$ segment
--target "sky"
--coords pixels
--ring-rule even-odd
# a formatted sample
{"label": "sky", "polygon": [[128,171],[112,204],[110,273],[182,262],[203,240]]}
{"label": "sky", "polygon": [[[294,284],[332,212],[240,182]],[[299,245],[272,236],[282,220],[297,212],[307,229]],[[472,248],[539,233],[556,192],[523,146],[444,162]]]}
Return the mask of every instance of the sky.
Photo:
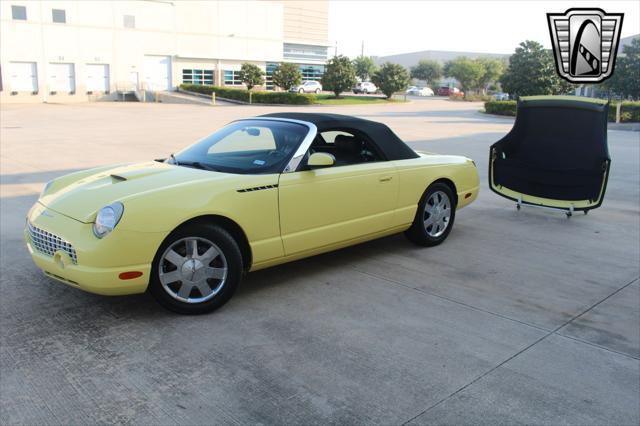
{"label": "sky", "polygon": [[571,7],[584,7],[601,8],[610,13],[624,13],[621,38],[640,33],[640,0],[620,1],[518,1],[514,0],[492,1],[453,1],[329,0],[329,39],[332,46],[329,50],[330,55],[334,54],[336,41],[338,53],[353,57],[360,55],[363,40],[365,55],[381,56],[427,50],[438,50],[495,53],[513,53],[519,43],[528,39],[538,41],[549,49],[551,45],[546,16],[546,12],[563,13]]}

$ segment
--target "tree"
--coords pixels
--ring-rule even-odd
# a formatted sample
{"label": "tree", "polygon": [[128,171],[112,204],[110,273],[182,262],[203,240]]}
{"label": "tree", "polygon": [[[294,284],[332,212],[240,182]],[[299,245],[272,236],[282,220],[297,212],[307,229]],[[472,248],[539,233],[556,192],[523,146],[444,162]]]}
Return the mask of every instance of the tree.
{"label": "tree", "polygon": [[367,56],[359,56],[353,60],[353,65],[355,68],[355,75],[363,81],[368,81],[375,72],[377,68],[372,58]]}
{"label": "tree", "polygon": [[394,93],[403,90],[408,86],[410,79],[408,71],[402,66],[398,64],[394,64],[389,62],[385,62],[378,71],[376,71],[372,77],[373,83],[384,93],[387,98],[391,98]]}
{"label": "tree", "polygon": [[478,58],[476,61],[482,65],[484,69],[484,73],[480,78],[478,82],[479,84],[479,88],[484,92],[489,84],[498,81],[503,72],[504,72],[505,64],[502,60],[490,58]]}
{"label": "tree", "polygon": [[443,69],[442,65],[438,62],[433,60],[428,60],[420,60],[416,66],[411,67],[410,73],[412,78],[426,81],[432,84],[441,78],[443,74]]}
{"label": "tree", "polygon": [[542,45],[534,41],[527,40],[521,43],[509,60],[509,65],[500,79],[503,90],[515,96],[563,94],[570,92],[573,85],[560,78],[556,71],[552,51],[544,49]]}
{"label": "tree", "polygon": [[455,78],[460,83],[461,87],[464,92],[466,97],[471,90],[474,90],[480,87],[482,78],[485,74],[485,68],[479,61],[470,59],[466,57],[461,56],[446,63],[444,69],[445,75]]}
{"label": "tree", "polygon": [[638,77],[640,73],[640,38],[634,38],[629,45],[624,45],[622,54],[617,59],[613,73],[610,78],[603,83],[602,87],[611,93],[609,94],[616,94],[625,98],[630,97],[636,99],[640,98],[640,80]]}
{"label": "tree", "polygon": [[341,55],[332,58],[327,64],[321,82],[325,89],[333,91],[337,99],[342,92],[350,89],[356,82],[356,71],[354,66],[351,62],[348,57]]}
{"label": "tree", "polygon": [[302,83],[302,76],[299,69],[298,65],[291,63],[280,63],[274,70],[272,75],[273,83],[277,86],[287,91],[293,87]]}
{"label": "tree", "polygon": [[257,66],[253,64],[247,63],[243,63],[241,67],[240,73],[240,77],[241,81],[245,84],[249,92],[253,87],[263,85],[265,81],[264,78],[265,74],[263,70]]}

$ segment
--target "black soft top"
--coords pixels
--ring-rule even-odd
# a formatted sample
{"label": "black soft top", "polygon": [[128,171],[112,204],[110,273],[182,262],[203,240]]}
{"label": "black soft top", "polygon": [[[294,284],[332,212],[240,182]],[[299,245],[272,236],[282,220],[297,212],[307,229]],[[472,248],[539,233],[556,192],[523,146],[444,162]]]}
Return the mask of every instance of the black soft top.
{"label": "black soft top", "polygon": [[262,117],[294,119],[311,123],[317,127],[319,133],[327,131],[340,129],[349,130],[354,130],[365,134],[372,142],[376,144],[388,160],[399,160],[404,159],[417,158],[418,154],[407,145],[388,127],[384,124],[355,117],[337,114],[323,113],[313,113],[283,112],[263,115]]}

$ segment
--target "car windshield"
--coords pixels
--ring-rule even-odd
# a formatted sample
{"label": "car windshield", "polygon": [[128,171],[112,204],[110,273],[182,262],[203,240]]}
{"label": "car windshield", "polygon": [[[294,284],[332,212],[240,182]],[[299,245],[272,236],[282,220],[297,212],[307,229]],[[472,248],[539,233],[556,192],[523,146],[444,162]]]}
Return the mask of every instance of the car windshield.
{"label": "car windshield", "polygon": [[178,153],[167,161],[182,166],[198,168],[229,173],[248,174],[257,174],[280,173],[283,169],[307,134],[309,130],[305,125],[296,123],[282,121],[253,119],[234,122]]}

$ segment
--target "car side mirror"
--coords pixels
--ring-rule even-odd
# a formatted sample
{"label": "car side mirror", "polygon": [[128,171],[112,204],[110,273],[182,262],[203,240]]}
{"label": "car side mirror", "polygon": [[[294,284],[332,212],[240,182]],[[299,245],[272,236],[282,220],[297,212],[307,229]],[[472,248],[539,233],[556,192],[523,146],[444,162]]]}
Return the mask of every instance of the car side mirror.
{"label": "car side mirror", "polygon": [[312,169],[319,168],[330,167],[335,164],[335,158],[332,154],[321,152],[317,152],[312,154],[311,154],[307,162],[307,166]]}

